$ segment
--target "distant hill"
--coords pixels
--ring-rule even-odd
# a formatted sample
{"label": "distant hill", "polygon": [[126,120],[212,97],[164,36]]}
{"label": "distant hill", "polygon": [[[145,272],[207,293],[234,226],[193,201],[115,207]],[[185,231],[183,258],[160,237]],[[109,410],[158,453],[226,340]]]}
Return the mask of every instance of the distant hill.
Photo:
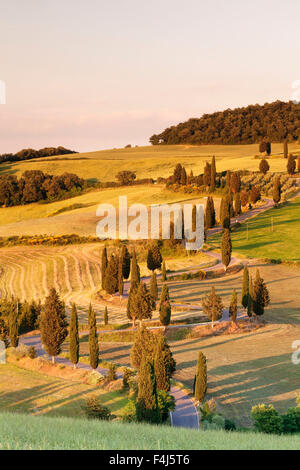
{"label": "distant hill", "polygon": [[210,114],[205,114],[200,118],[192,118],[187,121],[165,129],[162,133],[151,136],[150,141],[151,145],[168,144],[249,144],[259,142],[265,138],[273,142],[282,142],[286,137],[290,141],[294,141],[298,139],[300,135],[300,104],[295,104],[291,101],[286,103],[279,101],[271,103],[267,103],[263,105],[250,105],[246,107],[231,109]]}

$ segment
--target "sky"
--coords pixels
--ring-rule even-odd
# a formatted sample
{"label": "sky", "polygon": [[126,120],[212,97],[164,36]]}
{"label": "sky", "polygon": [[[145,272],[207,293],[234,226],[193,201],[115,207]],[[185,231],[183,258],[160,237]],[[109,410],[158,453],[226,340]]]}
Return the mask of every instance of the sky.
{"label": "sky", "polygon": [[299,30],[300,0],[208,0],[108,0],[0,0],[0,79],[6,83],[6,104],[0,104],[0,153],[15,152],[23,148],[37,148],[61,145],[79,151],[89,151],[133,145],[147,145],[150,136],[191,117],[199,117],[205,113],[251,104],[293,99],[292,83],[300,79],[299,60]]}

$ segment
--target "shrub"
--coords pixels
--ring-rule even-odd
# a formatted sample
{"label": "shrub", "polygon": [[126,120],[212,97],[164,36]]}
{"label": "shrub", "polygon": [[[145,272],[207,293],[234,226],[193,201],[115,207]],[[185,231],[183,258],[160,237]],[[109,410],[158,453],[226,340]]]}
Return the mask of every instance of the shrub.
{"label": "shrub", "polygon": [[121,415],[121,420],[124,422],[132,422],[136,421],[136,406],[134,401],[133,400],[129,400],[123,411]]}
{"label": "shrub", "polygon": [[207,421],[211,422],[212,418],[216,411],[216,405],[214,399],[210,399],[210,400],[204,402],[203,406],[199,408],[201,412],[201,421]]}
{"label": "shrub", "polygon": [[281,434],[283,430],[283,419],[280,415],[275,409],[272,405],[260,404],[252,407],[251,414],[255,429],[261,432],[271,434]]}
{"label": "shrub", "polygon": [[95,395],[93,395],[85,400],[85,405],[83,409],[87,417],[87,418],[92,419],[107,420],[111,419],[111,413],[109,409],[105,407],[100,404],[99,397]]}
{"label": "shrub", "polygon": [[89,375],[87,379],[87,383],[90,385],[100,385],[105,379],[104,375],[95,370],[93,370]]}
{"label": "shrub", "polygon": [[117,368],[115,364],[110,363],[108,366],[108,372],[106,377],[108,382],[111,382],[116,380],[117,379],[117,375],[116,372]]}
{"label": "shrub", "polygon": [[134,375],[134,371],[132,369],[126,368],[125,368],[123,372],[123,389],[125,390],[129,390],[130,386],[130,380]]}
{"label": "shrub", "polygon": [[20,344],[19,346],[15,348],[13,347],[9,348],[8,353],[12,356],[19,360],[20,359],[27,357],[31,357],[29,356],[29,352],[30,348],[27,346],[23,344]]}
{"label": "shrub", "polygon": [[37,352],[34,346],[30,346],[29,348],[28,355],[30,359],[35,359],[37,356]]}
{"label": "shrub", "polygon": [[231,420],[226,418],[225,420],[225,424],[224,429],[227,431],[234,431],[236,430],[236,426],[234,422],[234,421]]}
{"label": "shrub", "polygon": [[283,422],[283,432],[289,434],[296,433],[300,433],[300,408],[299,406],[295,408],[290,408],[286,414],[282,416]]}
{"label": "shrub", "polygon": [[166,421],[169,416],[170,411],[174,411],[176,406],[175,399],[175,398],[166,391],[162,390],[159,390],[157,395],[158,405],[161,414],[161,418],[162,422]]}

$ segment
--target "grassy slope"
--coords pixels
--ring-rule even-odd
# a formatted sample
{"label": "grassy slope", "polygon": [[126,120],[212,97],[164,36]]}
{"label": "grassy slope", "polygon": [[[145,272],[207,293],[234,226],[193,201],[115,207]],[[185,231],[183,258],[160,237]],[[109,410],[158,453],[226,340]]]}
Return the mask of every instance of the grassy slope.
{"label": "grassy slope", "polygon": [[[247,242],[246,233],[246,225],[244,224],[236,231],[232,233],[233,250],[248,257],[257,258],[265,258],[280,259],[290,261],[300,261],[300,238],[298,235],[300,231],[300,197],[295,200],[276,209],[272,209],[256,217],[249,221],[249,239]],[[220,242],[220,234],[209,239],[211,245],[219,248]],[[271,231],[271,220],[272,216],[274,221],[274,232]]]}
{"label": "grassy slope", "polygon": [[[74,172],[84,178],[102,181],[112,181],[117,173],[123,169],[136,171],[138,178],[168,176],[179,161],[186,166],[187,170],[193,170],[194,174],[202,172],[207,159],[214,155],[216,156],[217,166],[218,171],[242,169],[248,169],[257,170],[260,161],[254,159],[254,155],[258,154],[258,145],[236,145],[230,146],[214,145],[192,146],[188,145],[154,146],[139,147],[130,149],[114,149],[68,156],[33,160],[31,161],[0,165],[0,172],[7,173],[12,173],[20,176],[25,170],[38,169],[51,174],[60,174],[65,171]],[[282,171],[286,169],[286,160],[276,157],[282,154],[282,144],[272,144],[272,151],[275,158],[270,160],[271,171]],[[295,144],[289,144],[289,152],[296,152],[299,146]]]}
{"label": "grassy slope", "polygon": [[91,386],[75,381],[52,377],[36,372],[23,369],[10,364],[0,365],[0,412],[23,413],[34,415],[43,415],[61,417],[84,417],[82,407],[86,398],[92,395],[99,395],[101,402],[104,406],[108,406],[113,413],[118,414],[127,402],[127,398],[118,392],[108,392],[105,390],[99,390],[99,387]]}
{"label": "grassy slope", "polygon": [[240,433],[234,434],[221,431],[208,431],[202,432],[185,429],[179,429],[163,426],[154,426],[139,424],[127,424],[90,421],[79,419],[33,417],[11,414],[1,414],[0,419],[0,449],[77,449],[84,450],[88,449],[107,450],[170,450],[174,449],[183,450],[202,449],[207,450],[224,449],[275,450],[280,449],[285,450],[300,449],[300,436],[285,436],[281,437],[264,435],[252,433]]}

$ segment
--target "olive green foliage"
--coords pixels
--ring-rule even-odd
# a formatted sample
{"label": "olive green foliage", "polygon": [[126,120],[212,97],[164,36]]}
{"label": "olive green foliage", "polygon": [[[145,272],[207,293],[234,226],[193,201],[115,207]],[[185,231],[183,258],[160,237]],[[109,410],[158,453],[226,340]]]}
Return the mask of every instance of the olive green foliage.
{"label": "olive green foliage", "polygon": [[70,361],[75,365],[78,363],[79,359],[79,342],[78,321],[78,317],[76,305],[74,302],[72,305],[72,308],[70,322],[69,343],[69,353]]}
{"label": "olive green foliage", "polygon": [[93,369],[97,369],[97,368],[99,364],[99,347],[97,330],[96,319],[95,311],[93,309],[91,305],[89,307],[89,357],[90,365]]}
{"label": "olive green foliage", "polygon": [[207,367],[206,358],[204,354],[200,351],[198,356],[198,360],[196,374],[195,378],[194,393],[195,399],[199,402],[203,402],[204,399],[206,394],[207,388]]}

